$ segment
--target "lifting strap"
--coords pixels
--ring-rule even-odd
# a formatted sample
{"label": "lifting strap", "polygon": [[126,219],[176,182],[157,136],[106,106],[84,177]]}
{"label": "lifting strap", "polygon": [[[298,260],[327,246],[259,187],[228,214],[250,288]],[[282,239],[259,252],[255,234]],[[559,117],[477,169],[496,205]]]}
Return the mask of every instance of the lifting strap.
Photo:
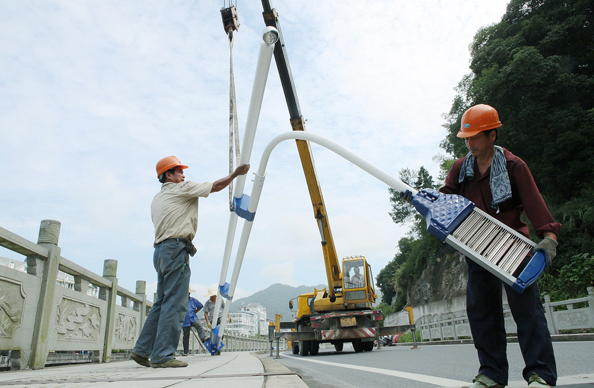
{"label": "lifting strap", "polygon": [[[234,80],[233,61],[232,49],[233,45],[233,31],[229,29],[230,59],[230,89],[229,112],[229,174],[233,173],[234,169],[234,148],[235,150],[235,164],[239,164],[240,151],[239,138],[237,114],[235,86]],[[231,182],[229,186],[229,201],[230,211],[234,212],[233,199],[233,182]]]}
{"label": "lifting strap", "polygon": [[[235,164],[239,165],[240,151],[238,125],[237,114],[233,62],[233,34],[239,27],[238,16],[235,6],[230,3],[230,7],[221,9],[221,14],[225,31],[228,36],[230,51],[230,81],[229,120],[229,174],[233,173]],[[229,186],[229,203],[230,211],[234,213],[233,198],[233,181]],[[235,162],[234,159],[234,153],[235,155]]]}

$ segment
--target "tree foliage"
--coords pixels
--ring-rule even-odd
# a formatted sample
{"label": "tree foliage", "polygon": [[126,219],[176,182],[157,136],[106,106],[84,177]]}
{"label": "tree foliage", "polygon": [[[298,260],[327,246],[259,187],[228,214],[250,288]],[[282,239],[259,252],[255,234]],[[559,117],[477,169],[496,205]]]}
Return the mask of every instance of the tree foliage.
{"label": "tree foliage", "polygon": [[[412,205],[401,199],[400,200],[399,192],[391,188],[389,188],[391,206],[392,208],[390,215],[395,223],[403,223],[414,220],[416,218],[420,217]],[[399,176],[400,180],[406,183],[417,191],[426,188],[436,188],[432,177],[426,169],[422,165],[418,171],[412,170],[407,168],[403,169],[399,172]]]}
{"label": "tree foliage", "polygon": [[[376,283],[382,293],[382,303],[392,304],[397,311],[406,306],[407,291],[419,278],[428,261],[434,257],[443,244],[427,232],[425,219],[415,210],[413,206],[400,198],[398,190],[389,189],[392,209],[390,215],[395,223],[410,222],[412,226],[409,236],[398,240],[398,252],[392,261],[377,274]],[[404,169],[399,172],[400,179],[416,190],[427,188],[437,188],[433,178],[422,165],[419,170]]]}
{"label": "tree foliage", "polygon": [[[473,104],[484,103],[496,107],[503,125],[499,131],[498,143],[523,159],[528,164],[543,195],[556,220],[564,224],[559,239],[558,255],[549,271],[549,275],[557,278],[561,276],[566,266],[574,267],[576,256],[593,253],[594,221],[594,108],[594,5],[591,0],[560,1],[556,0],[511,0],[500,23],[479,29],[470,48],[472,57],[471,66],[472,73],[463,78],[456,89],[457,95],[446,118],[447,138],[440,144],[451,156],[462,157],[466,152],[463,142],[456,138],[463,112]],[[541,287],[544,291],[561,295],[561,283],[542,280]],[[569,292],[567,296],[576,297],[586,289]]]}
{"label": "tree foliage", "polygon": [[[526,161],[555,219],[563,224],[556,257],[551,267],[539,280],[541,292],[548,293],[555,299],[584,296],[587,284],[592,285],[594,252],[594,121],[594,3],[590,0],[511,0],[500,22],[480,29],[471,44],[471,72],[462,78],[455,89],[456,94],[449,112],[444,115],[447,136],[440,144],[449,156],[437,159],[443,171],[438,179],[443,180],[453,161],[467,153],[464,142],[456,137],[464,111],[475,104],[484,103],[496,107],[503,125],[499,130],[497,142]],[[396,299],[395,307],[405,307],[407,289],[418,277],[441,243],[426,232],[424,221],[408,204],[400,200],[397,192],[390,190],[391,216],[394,222],[412,222],[411,232],[398,243],[398,254],[378,276],[378,285],[382,290],[384,304]],[[401,170],[401,178],[416,189],[434,186],[432,179],[421,166],[421,171]]]}

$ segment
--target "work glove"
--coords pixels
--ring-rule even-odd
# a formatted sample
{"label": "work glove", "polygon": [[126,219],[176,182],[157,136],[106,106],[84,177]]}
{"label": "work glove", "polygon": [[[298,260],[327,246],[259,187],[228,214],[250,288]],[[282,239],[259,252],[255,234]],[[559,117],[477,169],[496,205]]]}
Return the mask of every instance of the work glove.
{"label": "work glove", "polygon": [[411,191],[407,189],[408,190],[402,191],[400,191],[399,194],[400,198],[404,200],[409,203],[412,203],[413,196]]}
{"label": "work glove", "polygon": [[207,325],[209,329],[212,329],[212,327],[211,323],[208,323]]}
{"label": "work glove", "polygon": [[556,248],[558,244],[555,240],[549,237],[545,237],[542,241],[533,248],[531,253],[534,254],[539,251],[543,252],[545,256],[546,262],[545,267],[545,271],[549,267],[552,261],[556,255]]}

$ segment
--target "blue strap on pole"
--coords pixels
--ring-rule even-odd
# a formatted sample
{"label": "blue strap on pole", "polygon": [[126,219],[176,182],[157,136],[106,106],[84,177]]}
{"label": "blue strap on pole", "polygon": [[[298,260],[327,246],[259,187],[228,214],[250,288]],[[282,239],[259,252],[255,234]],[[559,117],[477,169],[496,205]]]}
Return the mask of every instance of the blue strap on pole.
{"label": "blue strap on pole", "polygon": [[219,285],[219,289],[221,296],[228,300],[232,300],[232,297],[228,295],[229,293],[230,284],[226,282],[224,285],[220,286]]}
{"label": "blue strap on pole", "polygon": [[251,213],[248,209],[249,205],[250,197],[249,195],[243,194],[241,198],[234,197],[233,200],[234,209],[236,213],[239,217],[243,218],[248,221],[253,221],[254,217],[255,217],[255,213]]}

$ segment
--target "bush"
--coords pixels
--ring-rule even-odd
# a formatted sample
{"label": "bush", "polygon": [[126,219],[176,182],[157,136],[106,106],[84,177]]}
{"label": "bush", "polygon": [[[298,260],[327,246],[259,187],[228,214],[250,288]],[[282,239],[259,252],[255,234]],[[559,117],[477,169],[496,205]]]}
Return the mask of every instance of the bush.
{"label": "bush", "polygon": [[[404,334],[398,339],[398,343],[413,343],[413,331],[409,331]],[[419,342],[421,341],[420,334],[420,330],[415,330],[414,332],[416,335],[416,341]]]}

